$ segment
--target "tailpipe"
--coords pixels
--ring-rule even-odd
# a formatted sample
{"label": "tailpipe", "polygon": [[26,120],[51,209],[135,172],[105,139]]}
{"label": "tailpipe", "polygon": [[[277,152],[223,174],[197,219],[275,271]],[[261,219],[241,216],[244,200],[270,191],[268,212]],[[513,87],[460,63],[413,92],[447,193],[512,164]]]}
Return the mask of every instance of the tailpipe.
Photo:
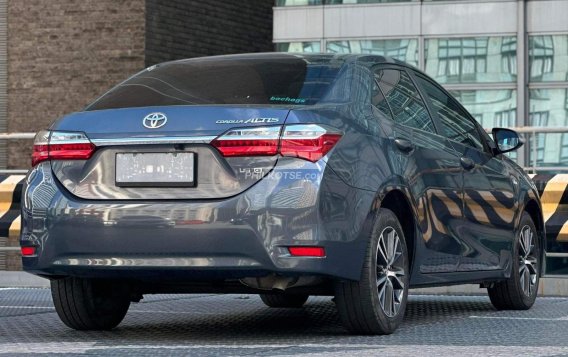
{"label": "tailpipe", "polygon": [[313,276],[290,277],[275,275],[268,275],[270,276],[245,278],[239,280],[241,284],[251,288],[270,291],[275,290],[283,292],[290,288],[304,286],[311,286],[320,284],[323,280],[322,278]]}

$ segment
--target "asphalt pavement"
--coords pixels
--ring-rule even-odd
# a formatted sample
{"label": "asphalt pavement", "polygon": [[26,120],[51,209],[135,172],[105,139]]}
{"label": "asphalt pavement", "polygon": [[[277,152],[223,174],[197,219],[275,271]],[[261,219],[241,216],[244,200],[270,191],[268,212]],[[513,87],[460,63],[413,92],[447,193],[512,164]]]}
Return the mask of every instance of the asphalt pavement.
{"label": "asphalt pavement", "polygon": [[312,297],[303,309],[272,309],[265,306],[256,295],[150,295],[131,307],[123,323],[113,331],[95,332],[80,332],[69,329],[60,322],[54,310],[49,289],[1,288],[0,293],[0,355],[100,355],[167,356],[171,355],[222,356],[458,356],[568,356],[568,298],[539,298],[533,308],[527,311],[496,311],[486,296],[468,296],[410,295],[406,317],[402,325],[392,336],[351,336],[341,327],[334,304],[329,297]]}

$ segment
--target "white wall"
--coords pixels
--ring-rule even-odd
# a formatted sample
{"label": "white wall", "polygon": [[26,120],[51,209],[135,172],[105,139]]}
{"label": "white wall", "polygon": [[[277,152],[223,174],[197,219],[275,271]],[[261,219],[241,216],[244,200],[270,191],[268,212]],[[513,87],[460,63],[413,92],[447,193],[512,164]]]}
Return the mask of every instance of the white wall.
{"label": "white wall", "polygon": [[530,15],[527,19],[528,32],[568,32],[568,0],[533,0],[527,3],[527,11]]}

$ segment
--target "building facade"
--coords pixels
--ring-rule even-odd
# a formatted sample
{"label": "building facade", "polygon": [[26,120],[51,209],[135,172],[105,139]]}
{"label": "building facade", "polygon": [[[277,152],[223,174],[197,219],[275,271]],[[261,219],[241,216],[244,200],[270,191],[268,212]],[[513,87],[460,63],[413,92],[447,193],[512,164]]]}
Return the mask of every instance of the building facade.
{"label": "building facade", "polygon": [[[65,0],[0,0],[0,132],[35,132],[45,128],[53,121],[65,114],[80,110],[106,90],[147,66],[163,61],[202,56],[244,52],[272,51],[272,0],[249,0],[241,2],[218,0],[203,1],[191,0],[105,0],[87,1]],[[28,168],[30,162],[31,140],[0,142],[0,168]]]}
{"label": "building facade", "polygon": [[[534,126],[541,127],[568,127],[568,9],[567,0],[301,0],[278,0],[274,12],[274,40],[277,51],[290,51],[346,53],[365,53],[391,56],[416,66],[444,85],[471,113],[485,128]],[[568,166],[568,134],[550,133],[530,137],[524,149],[514,155],[520,165],[547,167],[551,170]]]}

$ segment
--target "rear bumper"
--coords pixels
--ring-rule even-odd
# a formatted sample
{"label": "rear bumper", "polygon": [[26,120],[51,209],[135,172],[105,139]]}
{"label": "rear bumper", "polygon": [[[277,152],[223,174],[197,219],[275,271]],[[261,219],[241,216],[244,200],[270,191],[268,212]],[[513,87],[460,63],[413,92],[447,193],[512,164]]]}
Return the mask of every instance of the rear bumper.
{"label": "rear bumper", "polygon": [[[359,279],[368,235],[371,225],[369,212],[375,195],[371,192],[352,188],[344,183],[321,161],[315,164],[293,159],[281,159],[270,175],[239,195],[224,200],[109,201],[89,201],[76,198],[67,192],[53,175],[48,163],[41,164],[32,170],[26,179],[23,190],[23,201],[21,244],[36,246],[37,256],[23,258],[23,270],[45,276],[81,276],[86,277],[171,279],[191,281],[197,280],[239,278],[277,274],[291,276],[318,275],[355,280]],[[303,258],[290,256],[287,247],[295,245],[322,245],[326,251],[326,258]]]}

